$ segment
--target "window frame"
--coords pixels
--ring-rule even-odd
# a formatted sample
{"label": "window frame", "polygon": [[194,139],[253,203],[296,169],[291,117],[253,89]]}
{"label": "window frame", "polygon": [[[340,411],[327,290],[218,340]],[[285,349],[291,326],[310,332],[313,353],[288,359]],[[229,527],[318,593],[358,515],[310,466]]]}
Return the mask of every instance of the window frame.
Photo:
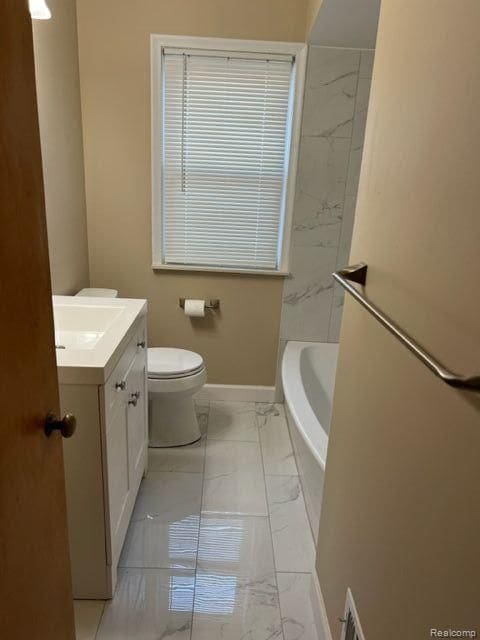
{"label": "window frame", "polygon": [[[308,47],[306,43],[243,40],[233,39],[178,36],[151,34],[151,147],[152,169],[152,270],[215,272],[278,276],[289,276],[290,249],[300,137],[306,67]],[[197,265],[165,264],[163,253],[162,228],[162,195],[161,191],[163,155],[162,118],[163,95],[162,78],[163,73],[161,52],[163,47],[174,47],[201,50],[241,51],[250,53],[273,54],[285,54],[295,56],[295,65],[293,89],[292,123],[290,145],[290,153],[285,191],[285,210],[283,222],[281,260],[277,269],[237,268]]]}

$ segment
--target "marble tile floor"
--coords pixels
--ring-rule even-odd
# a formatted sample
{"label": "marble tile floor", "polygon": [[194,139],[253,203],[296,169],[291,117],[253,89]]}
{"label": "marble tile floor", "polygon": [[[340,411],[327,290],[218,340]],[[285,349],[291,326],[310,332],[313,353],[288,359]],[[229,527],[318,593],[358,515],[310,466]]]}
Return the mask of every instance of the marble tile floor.
{"label": "marble tile floor", "polygon": [[149,475],[143,480],[119,564],[117,590],[112,601],[75,601],[77,640],[322,640],[317,633],[310,604],[311,573],[314,569],[314,546],[282,404],[210,402],[196,405],[203,436],[200,442],[187,447],[149,450]]}

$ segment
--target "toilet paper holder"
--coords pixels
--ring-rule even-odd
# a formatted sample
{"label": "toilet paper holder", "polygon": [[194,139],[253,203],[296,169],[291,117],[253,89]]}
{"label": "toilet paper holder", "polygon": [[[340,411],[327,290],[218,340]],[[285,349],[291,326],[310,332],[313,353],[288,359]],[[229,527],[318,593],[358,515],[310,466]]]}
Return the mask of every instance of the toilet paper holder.
{"label": "toilet paper holder", "polygon": [[[206,309],[217,310],[220,308],[220,300],[218,299],[211,299],[205,301],[205,307]],[[180,298],[179,300],[179,304],[180,308],[184,309],[185,305],[185,298]]]}

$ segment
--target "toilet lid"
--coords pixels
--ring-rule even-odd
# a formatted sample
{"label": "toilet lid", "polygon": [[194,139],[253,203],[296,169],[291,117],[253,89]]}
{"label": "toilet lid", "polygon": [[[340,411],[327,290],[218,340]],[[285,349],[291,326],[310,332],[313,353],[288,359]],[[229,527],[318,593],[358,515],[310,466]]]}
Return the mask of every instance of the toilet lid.
{"label": "toilet lid", "polygon": [[204,365],[202,357],[197,353],[186,350],[175,348],[148,348],[148,378],[174,378],[192,375],[202,369]]}

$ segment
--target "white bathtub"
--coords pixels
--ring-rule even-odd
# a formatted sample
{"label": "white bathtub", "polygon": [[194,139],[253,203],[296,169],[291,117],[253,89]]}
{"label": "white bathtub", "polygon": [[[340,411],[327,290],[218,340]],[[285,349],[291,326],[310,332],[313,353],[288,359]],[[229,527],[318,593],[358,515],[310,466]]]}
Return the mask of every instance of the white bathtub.
{"label": "white bathtub", "polygon": [[287,344],[282,361],[282,380],[285,397],[285,406],[288,423],[297,461],[298,469],[304,492],[307,511],[315,540],[317,541],[323,489],[324,474],[326,462],[333,396],[339,344],[327,343],[293,342]]}

